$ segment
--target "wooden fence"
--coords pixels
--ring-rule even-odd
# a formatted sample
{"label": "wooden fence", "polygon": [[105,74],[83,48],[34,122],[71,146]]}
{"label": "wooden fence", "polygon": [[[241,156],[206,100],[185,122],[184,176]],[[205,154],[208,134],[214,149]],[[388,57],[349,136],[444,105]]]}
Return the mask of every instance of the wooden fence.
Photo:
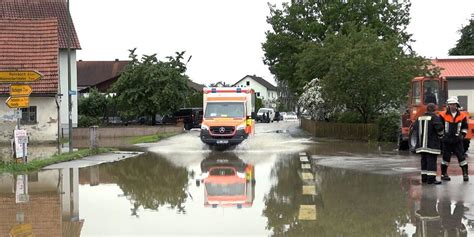
{"label": "wooden fence", "polygon": [[345,123],[335,123],[316,121],[308,120],[310,119],[301,118],[301,127],[315,137],[326,137],[339,139],[358,140],[366,141],[373,140],[377,140],[379,136],[379,130],[377,124],[367,124]]}

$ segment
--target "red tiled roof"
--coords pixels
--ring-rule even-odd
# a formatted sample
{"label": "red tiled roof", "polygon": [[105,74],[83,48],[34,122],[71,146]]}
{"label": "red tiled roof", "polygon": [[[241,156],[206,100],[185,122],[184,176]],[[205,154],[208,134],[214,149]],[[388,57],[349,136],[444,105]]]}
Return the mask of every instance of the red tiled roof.
{"label": "red tiled roof", "polygon": [[[59,25],[59,48],[63,49],[67,48],[67,11],[66,0],[13,0],[0,0],[0,18],[23,18],[27,19],[38,18],[57,18]],[[80,44],[71,18],[71,49],[81,49]]]}
{"label": "red tiled roof", "polygon": [[[58,90],[58,56],[59,52],[58,43],[58,25],[57,20],[53,18],[47,19],[0,19],[0,71],[19,70],[35,70],[43,74],[43,78],[35,82],[31,82],[33,90],[33,94],[56,94]],[[0,84],[0,94],[10,93],[8,84]]]}
{"label": "red tiled roof", "polygon": [[84,87],[93,86],[112,78],[117,77],[128,63],[130,61],[77,61],[77,85],[81,87],[84,86]]}
{"label": "red tiled roof", "polygon": [[441,68],[445,68],[441,72],[441,76],[448,78],[474,78],[474,57],[467,57],[465,58],[460,58],[438,59],[433,59],[431,60],[433,64]]}

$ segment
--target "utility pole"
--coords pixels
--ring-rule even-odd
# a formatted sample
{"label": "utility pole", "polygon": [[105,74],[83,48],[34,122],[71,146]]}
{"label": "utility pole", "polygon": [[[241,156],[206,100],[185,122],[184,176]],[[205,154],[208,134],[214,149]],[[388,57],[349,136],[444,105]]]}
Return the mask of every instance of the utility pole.
{"label": "utility pole", "polygon": [[67,54],[68,76],[68,125],[69,147],[69,152],[73,152],[72,128],[72,101],[71,80],[71,54],[70,56],[71,46],[70,30],[71,24],[71,17],[69,4],[69,0],[67,0],[67,25],[66,29],[67,47]]}

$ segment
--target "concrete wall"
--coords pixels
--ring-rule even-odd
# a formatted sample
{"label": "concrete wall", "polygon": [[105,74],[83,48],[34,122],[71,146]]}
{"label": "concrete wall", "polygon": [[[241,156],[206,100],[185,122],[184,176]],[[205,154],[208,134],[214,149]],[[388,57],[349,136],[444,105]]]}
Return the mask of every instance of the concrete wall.
{"label": "concrete wall", "polygon": [[[68,79],[67,50],[61,49],[59,53],[59,75],[60,79],[59,86],[59,93],[62,94],[61,101],[61,112],[60,117],[61,123],[61,127],[66,128],[65,131],[67,132],[69,118],[68,115]],[[76,95],[72,95],[72,119],[73,127],[77,127],[78,116],[77,101],[77,73],[76,54],[76,50],[71,50],[71,90],[76,91]]]}
{"label": "concrete wall", "polygon": [[[37,106],[37,124],[33,124],[21,125],[21,128],[26,129],[30,140],[30,142],[55,142],[57,138],[58,126],[56,101],[54,97],[30,97],[30,106]],[[5,103],[0,103],[0,143],[9,143],[12,137],[13,131],[17,123],[17,121],[14,116],[16,109],[11,109],[7,107]],[[7,97],[0,97],[0,101],[6,101]]]}
{"label": "concrete wall", "polygon": [[[98,134],[99,138],[115,138],[126,137],[141,136],[152,135],[161,133],[178,132],[182,132],[184,127],[174,126],[128,126],[126,127],[104,127],[98,128]],[[90,136],[90,128],[73,128],[73,139],[88,139]]]}
{"label": "concrete wall", "polygon": [[467,96],[467,108],[463,108],[466,110],[472,115],[474,115],[474,80],[470,79],[450,79],[448,83],[448,95],[451,96]]}

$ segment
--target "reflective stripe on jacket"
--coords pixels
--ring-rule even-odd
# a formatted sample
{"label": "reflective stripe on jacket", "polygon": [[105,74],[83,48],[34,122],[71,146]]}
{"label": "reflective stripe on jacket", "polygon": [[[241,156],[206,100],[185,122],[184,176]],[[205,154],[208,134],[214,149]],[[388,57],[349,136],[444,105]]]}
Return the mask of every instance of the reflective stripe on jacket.
{"label": "reflective stripe on jacket", "polygon": [[443,126],[440,118],[436,114],[432,113],[425,113],[424,115],[419,117],[414,123],[413,128],[415,133],[417,137],[417,143],[415,149],[416,153],[424,152],[434,154],[440,154],[441,142],[440,137],[443,133]]}
{"label": "reflective stripe on jacket", "polygon": [[448,111],[444,111],[440,113],[440,116],[444,125],[444,134],[443,141],[451,143],[454,143],[460,140],[460,135],[465,136],[467,133],[468,126],[467,121],[467,117],[465,113],[461,113],[461,111],[457,111],[457,113],[455,117],[454,118],[449,110]]}

